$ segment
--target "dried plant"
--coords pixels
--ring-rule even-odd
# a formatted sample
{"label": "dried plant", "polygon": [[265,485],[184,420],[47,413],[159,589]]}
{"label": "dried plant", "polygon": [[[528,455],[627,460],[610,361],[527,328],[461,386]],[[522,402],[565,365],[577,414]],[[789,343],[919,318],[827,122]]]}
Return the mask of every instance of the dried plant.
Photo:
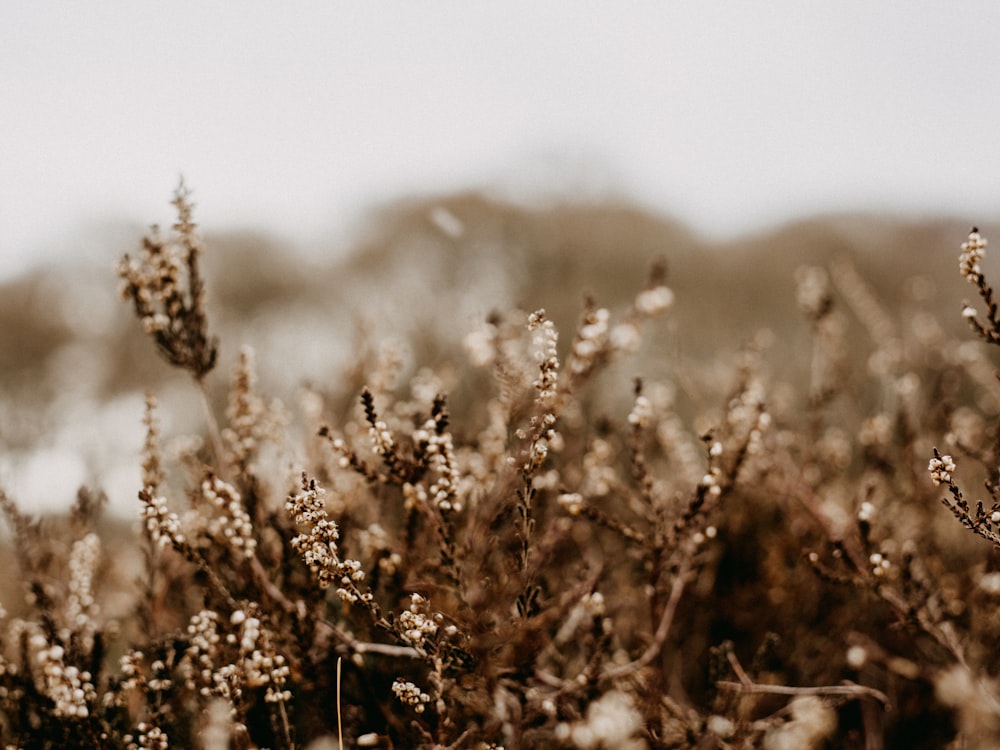
{"label": "dried plant", "polygon": [[141,258],[136,259],[126,255],[117,268],[122,280],[121,294],[124,299],[131,301],[146,333],[152,337],[160,351],[172,365],[188,370],[199,381],[214,368],[218,342],[208,335],[204,284],[199,265],[203,247],[194,222],[190,192],[181,182],[175,193],[173,203],[178,214],[172,237],[164,238],[156,225],[143,241]]}
{"label": "dried plant", "polygon": [[[1000,476],[1000,441],[985,428],[998,417],[978,394],[991,385],[966,347],[896,319],[852,265],[840,262],[797,272],[797,300],[813,340],[806,391],[789,399],[769,365],[766,333],[719,357],[727,388],[714,392],[706,374],[694,417],[682,405],[699,384],[678,361],[666,377],[615,378],[675,299],[661,261],[626,310],[616,312],[587,297],[576,329],[563,337],[546,312],[498,311],[463,339],[470,361],[403,377],[398,350],[388,346],[341,409],[338,386],[311,387],[304,398],[304,443],[289,429],[286,409],[259,394],[251,348],[238,357],[222,429],[205,397],[211,452],[183,462],[164,449],[156,397],[148,395],[137,509],[142,525],[131,564],[100,535],[101,494],[82,490],[68,518],[34,519],[0,491],[26,599],[0,614],[0,742],[17,748],[282,748],[334,746],[398,748],[654,748],[994,747],[1000,740],[996,607],[1000,604]],[[216,362],[189,194],[181,184],[173,202],[179,216],[170,240],[153,231],[137,260],[126,257],[119,266],[125,296],[167,362],[191,374],[201,394]],[[968,305],[962,314],[986,343],[1000,343],[1000,319],[981,265],[986,242],[975,229],[962,249],[960,268],[988,308],[984,320]],[[986,467],[985,499],[970,501],[958,484],[960,467]],[[471,404],[453,402],[445,391],[461,376],[490,384]],[[853,347],[866,344],[866,367],[852,367]]]}

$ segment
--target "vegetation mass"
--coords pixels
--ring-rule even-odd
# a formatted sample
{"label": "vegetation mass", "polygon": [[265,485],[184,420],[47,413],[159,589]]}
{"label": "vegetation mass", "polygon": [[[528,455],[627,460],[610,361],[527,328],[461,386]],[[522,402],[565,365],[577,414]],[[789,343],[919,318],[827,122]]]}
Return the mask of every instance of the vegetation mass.
{"label": "vegetation mass", "polygon": [[[1000,386],[988,357],[1000,339],[1000,310],[986,272],[986,238],[973,228],[956,254],[936,248],[953,273],[853,252],[849,227],[834,235],[798,227],[796,254],[703,253],[694,237],[626,209],[535,216],[470,196],[390,213],[363,251],[343,261],[335,288],[311,286],[279,266],[305,263],[264,253],[258,265],[214,262],[195,225],[190,195],[182,185],[174,196],[176,223],[166,232],[154,228],[117,266],[122,296],[138,320],[103,357],[114,364],[119,389],[147,379],[176,403],[192,433],[165,433],[171,418],[152,389],[145,395],[144,440],[136,476],[134,537],[106,512],[103,492],[83,487],[68,514],[33,515],[30,500],[0,492],[19,586],[6,585],[0,632],[0,742],[11,748],[549,748],[990,748],[1000,744],[1000,618]],[[7,370],[10,393],[28,393],[38,329],[10,330],[0,355],[24,347]],[[382,306],[350,339],[344,310],[369,297]],[[939,311],[939,287],[964,280],[976,301]],[[32,442],[23,419],[6,418],[5,451]],[[262,347],[226,350],[228,335],[258,337]],[[298,338],[270,327],[279,310],[301,330]],[[926,228],[912,234],[936,246],[946,232]],[[50,337],[62,346],[71,335],[53,322]],[[191,418],[179,388],[200,404]]]}

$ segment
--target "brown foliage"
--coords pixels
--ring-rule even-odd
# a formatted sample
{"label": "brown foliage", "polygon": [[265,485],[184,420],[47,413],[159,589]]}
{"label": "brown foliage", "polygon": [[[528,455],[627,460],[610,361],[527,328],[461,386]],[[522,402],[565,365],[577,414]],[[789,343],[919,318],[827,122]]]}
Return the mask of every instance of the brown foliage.
{"label": "brown foliage", "polygon": [[[982,348],[936,323],[925,307],[948,277],[930,260],[912,275],[857,247],[885,240],[871,223],[844,223],[836,235],[807,224],[769,238],[769,256],[736,249],[714,255],[677,228],[618,206],[585,214],[522,211],[466,196],[427,207],[403,206],[328,285],[345,299],[375,298],[388,325],[400,324],[411,349],[364,344],[336,382],[318,379],[299,391],[297,410],[263,397],[261,383],[315,378],[289,361],[241,350],[229,386],[209,384],[218,351],[188,196],[178,192],[175,238],[147,237],[143,259],[121,265],[127,298],[162,355],[189,377],[203,405],[203,440],[168,450],[155,397],[147,397],[137,542],[101,555],[101,495],[83,491],[66,519],[35,519],[0,492],[27,600],[5,616],[0,644],[0,740],[18,747],[300,747],[342,731],[348,743],[371,747],[480,748],[937,747],[954,740],[985,748],[1000,739],[995,612],[998,596],[997,387]],[[985,318],[963,313],[986,344],[1000,339],[977,233],[963,248],[962,271],[986,306]],[[956,478],[967,467],[986,467],[988,501],[968,501]],[[334,308],[313,287],[299,295],[297,313],[328,316]],[[126,551],[136,550],[134,580],[122,580]],[[445,289],[477,289],[477,295],[428,293],[433,282]],[[288,352],[316,345],[309,329]],[[933,245],[938,230],[929,226],[916,236]]]}

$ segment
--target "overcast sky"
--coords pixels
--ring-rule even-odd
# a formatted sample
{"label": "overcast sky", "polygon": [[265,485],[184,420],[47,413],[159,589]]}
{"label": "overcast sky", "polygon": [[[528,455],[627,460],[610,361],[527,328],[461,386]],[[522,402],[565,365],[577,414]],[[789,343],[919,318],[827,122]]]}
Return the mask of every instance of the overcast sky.
{"label": "overcast sky", "polygon": [[816,1],[495,2],[394,0],[387,2],[243,2],[96,0],[87,2],[4,2],[0,14],[0,278],[47,254],[79,248],[71,239],[110,222],[167,223],[173,218],[167,202],[181,172],[196,190],[197,219],[208,229],[254,226],[306,243],[347,230],[368,206],[414,192],[494,186],[509,197],[626,196],[713,235],[730,235],[815,212],[862,210],[920,215],[950,213],[986,224],[1000,215],[1000,4],[994,0],[931,2]]}

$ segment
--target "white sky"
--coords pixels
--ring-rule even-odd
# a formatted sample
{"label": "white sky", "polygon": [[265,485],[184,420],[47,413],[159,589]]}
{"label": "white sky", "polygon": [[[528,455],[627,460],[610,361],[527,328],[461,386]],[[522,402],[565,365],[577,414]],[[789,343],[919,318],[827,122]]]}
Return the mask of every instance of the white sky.
{"label": "white sky", "polygon": [[891,211],[912,215],[949,212],[983,223],[999,214],[1000,184],[1000,2],[977,1],[755,0],[615,2],[519,1],[256,2],[95,0],[14,2],[0,7],[0,278],[43,256],[76,249],[73,238],[112,221],[170,222],[169,196],[181,171],[194,188],[199,220],[207,229],[256,226],[307,244],[349,227],[365,208],[406,193],[499,185],[507,197],[626,195],[712,235],[729,235],[810,213],[842,210]]}

